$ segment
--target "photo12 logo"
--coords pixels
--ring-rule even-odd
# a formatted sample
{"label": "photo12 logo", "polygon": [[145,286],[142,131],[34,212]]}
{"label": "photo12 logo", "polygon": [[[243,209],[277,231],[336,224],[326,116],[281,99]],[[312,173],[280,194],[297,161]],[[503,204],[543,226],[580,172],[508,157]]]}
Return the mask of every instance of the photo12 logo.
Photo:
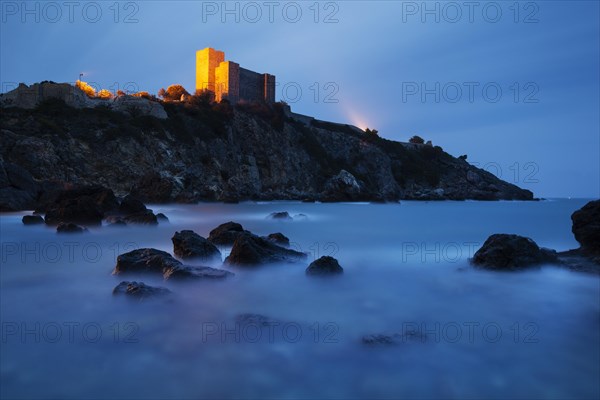
{"label": "photo12 logo", "polygon": [[97,263],[103,261],[107,261],[102,257],[107,252],[111,253],[114,263],[121,253],[131,251],[139,248],[138,244],[134,242],[128,242],[122,243],[116,242],[108,245],[108,247],[97,242],[91,241],[82,242],[70,241],[60,242],[52,241],[43,243],[37,242],[2,242],[0,245],[0,259],[2,264],[11,263],[17,263],[25,265],[29,262],[54,264],[59,263],[77,263],[81,260],[87,263]]}
{"label": "photo12 logo", "polygon": [[[470,164],[490,173],[498,178],[514,184],[536,184],[540,182],[539,177],[540,168],[538,164],[532,161],[520,162],[516,161],[511,164],[501,164],[503,163],[493,161],[489,162],[470,162]],[[470,179],[468,175],[466,179]]]}
{"label": "photo12 logo", "polygon": [[401,11],[401,19],[403,23],[413,22],[426,23],[447,23],[451,24],[462,23],[467,23],[471,24],[479,22],[496,24],[503,20],[507,20],[514,23],[533,24],[540,22],[539,17],[540,7],[537,2],[523,2],[519,1],[493,2],[465,1],[461,2],[455,1],[423,1],[419,2],[409,1],[403,1]]}
{"label": "photo12 logo", "polygon": [[128,1],[106,1],[94,2],[66,1],[0,1],[2,19],[2,23],[14,22],[27,23],[59,23],[63,22],[72,23],[78,22],[95,23],[103,21],[107,21],[115,23],[124,23],[131,24],[139,22],[139,16],[140,6],[138,2]]}
{"label": "photo12 logo", "polygon": [[303,21],[309,21],[315,23],[334,24],[339,22],[338,15],[340,8],[339,3],[331,1],[325,2],[289,2],[267,1],[262,2],[248,1],[236,1],[206,2],[202,2],[201,13],[202,22],[239,23],[257,23],[262,22],[273,23],[277,22],[296,23]]}
{"label": "photo12 logo", "polygon": [[463,102],[474,103],[480,101],[487,103],[498,103],[504,99],[507,99],[513,103],[536,104],[540,102],[539,96],[540,88],[536,82],[529,81],[524,83],[516,82],[506,85],[496,82],[491,81],[485,82],[471,81],[459,82],[426,82],[406,81],[401,83],[402,103],[416,102],[425,103],[456,103]]}
{"label": "photo12 logo", "polygon": [[472,258],[476,251],[481,247],[481,243],[475,242],[465,242],[461,243],[455,242],[436,242],[432,243],[418,242],[403,242],[401,245],[401,262],[404,263],[408,262],[413,263],[417,262],[424,263],[455,263]]}
{"label": "photo12 logo", "polygon": [[42,343],[97,343],[103,340],[115,343],[138,343],[140,339],[136,338],[140,328],[137,323],[131,322],[120,323],[116,321],[104,324],[96,322],[57,321],[41,322],[3,321],[1,324],[1,343],[4,344],[15,342],[23,344]]}

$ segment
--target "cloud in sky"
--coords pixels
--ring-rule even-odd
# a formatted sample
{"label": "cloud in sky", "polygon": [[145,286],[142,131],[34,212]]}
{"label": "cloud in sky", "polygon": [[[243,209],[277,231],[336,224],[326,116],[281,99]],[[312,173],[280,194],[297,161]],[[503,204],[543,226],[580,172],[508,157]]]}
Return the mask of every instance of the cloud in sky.
{"label": "cloud in sky", "polygon": [[[176,82],[193,91],[195,50],[210,46],[225,51],[227,58],[256,71],[276,74],[278,82],[276,98],[293,101],[301,88],[301,97],[291,105],[296,111],[329,120],[350,122],[378,129],[382,136],[403,141],[415,133],[433,141],[454,155],[468,154],[470,160],[495,171],[499,165],[503,178],[533,191],[539,197],[600,197],[599,38],[598,2],[580,1],[518,2],[475,2],[472,10],[462,2],[404,2],[374,1],[308,2],[227,2],[225,6],[236,13],[224,13],[223,2],[175,1],[120,2],[116,9],[113,2],[78,2],[70,20],[68,10],[57,1],[63,15],[54,22],[56,14],[45,2],[26,2],[29,12],[23,15],[22,2],[2,2],[0,73],[4,91],[16,82],[32,83],[44,80],[73,82],[83,70],[85,79],[114,90],[132,82],[140,89],[152,92]],[[98,8],[102,12],[97,22],[92,21]],[[269,21],[269,6],[274,11]]]}

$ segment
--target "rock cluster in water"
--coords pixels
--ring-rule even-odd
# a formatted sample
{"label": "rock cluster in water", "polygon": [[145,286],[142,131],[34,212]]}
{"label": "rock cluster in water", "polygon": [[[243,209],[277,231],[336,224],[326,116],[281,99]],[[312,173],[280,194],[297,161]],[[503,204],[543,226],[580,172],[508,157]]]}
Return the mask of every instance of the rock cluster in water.
{"label": "rock cluster in water", "polygon": [[513,234],[495,234],[490,236],[475,254],[471,261],[475,266],[486,269],[503,271],[518,270],[539,266],[548,263],[564,266],[572,270],[600,274],[600,199],[588,203],[583,207],[572,214],[572,231],[576,239],[581,244],[580,248],[561,252],[539,247],[532,239]]}

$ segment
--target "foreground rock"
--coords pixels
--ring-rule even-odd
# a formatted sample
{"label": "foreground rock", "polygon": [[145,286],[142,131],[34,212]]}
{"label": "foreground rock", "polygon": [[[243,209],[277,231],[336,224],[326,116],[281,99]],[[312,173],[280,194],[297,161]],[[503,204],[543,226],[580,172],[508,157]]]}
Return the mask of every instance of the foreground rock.
{"label": "foreground rock", "polygon": [[580,243],[582,252],[600,256],[600,200],[596,200],[588,203],[579,210],[573,213],[571,217],[573,223],[572,227],[572,231],[577,241]]}
{"label": "foreground rock", "polygon": [[283,262],[295,262],[304,260],[307,254],[284,248],[275,244],[268,240],[249,233],[242,233],[236,240],[233,245],[230,255],[225,259],[225,263],[232,265],[245,266],[249,266],[272,263]]}
{"label": "foreground rock", "polygon": [[141,248],[118,256],[116,265],[113,274],[116,275],[123,273],[149,273],[162,274],[164,279],[179,278],[204,279],[223,279],[234,274],[224,270],[201,266],[191,266],[185,265],[171,256],[169,253],[155,249],[149,248]]}
{"label": "foreground rock", "polygon": [[42,208],[47,207],[45,218],[46,224],[52,225],[56,225],[62,222],[89,225],[99,225],[104,217],[105,212],[116,209],[119,206],[112,190],[99,186],[87,186],[85,187],[60,191],[54,195],[47,205],[43,205]]}
{"label": "foreground rock", "polygon": [[44,224],[44,220],[41,216],[37,215],[27,215],[22,217],[22,220],[23,224],[28,225]]}
{"label": "foreground rock", "polygon": [[147,285],[142,282],[130,281],[124,281],[119,284],[113,289],[113,295],[124,295],[138,299],[145,299],[153,297],[160,297],[172,294],[172,293],[169,289],[161,287],[155,287]]}
{"label": "foreground rock", "polygon": [[174,250],[174,254],[178,257],[184,259],[197,259],[205,261],[212,261],[216,259],[221,260],[221,253],[216,246],[201,236],[190,230],[184,230],[180,232],[176,232],[172,239]]}
{"label": "foreground rock", "polygon": [[318,259],[314,261],[309,265],[305,271],[307,275],[330,275],[339,274],[343,273],[343,268],[339,265],[338,260],[332,257],[328,256],[323,256]]}
{"label": "foreground rock", "polygon": [[81,233],[88,232],[88,230],[84,227],[71,223],[65,223],[61,222],[57,227],[56,229],[57,233]]}
{"label": "foreground rock", "polygon": [[250,232],[244,230],[241,224],[230,221],[226,223],[220,225],[214,229],[209,233],[208,241],[216,245],[228,246],[233,244],[241,234]]}
{"label": "foreground rock", "polygon": [[484,244],[475,254],[471,261],[475,265],[486,269],[495,270],[516,270],[534,266],[538,266],[545,263],[554,263],[558,262],[556,252],[552,250],[539,247],[532,239],[517,235],[511,234],[494,234],[487,239]]}

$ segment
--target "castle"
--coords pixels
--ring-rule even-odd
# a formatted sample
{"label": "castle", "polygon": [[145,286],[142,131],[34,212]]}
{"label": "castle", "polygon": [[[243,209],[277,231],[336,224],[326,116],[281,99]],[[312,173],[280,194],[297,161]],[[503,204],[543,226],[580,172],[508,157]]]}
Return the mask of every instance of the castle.
{"label": "castle", "polygon": [[271,103],[275,102],[275,76],[266,73],[262,74],[240,67],[237,63],[230,61],[225,61],[225,55],[223,51],[216,50],[212,48],[206,48],[196,52],[196,90],[209,90],[213,92],[217,102],[226,99],[235,104],[240,101],[257,101]]}

